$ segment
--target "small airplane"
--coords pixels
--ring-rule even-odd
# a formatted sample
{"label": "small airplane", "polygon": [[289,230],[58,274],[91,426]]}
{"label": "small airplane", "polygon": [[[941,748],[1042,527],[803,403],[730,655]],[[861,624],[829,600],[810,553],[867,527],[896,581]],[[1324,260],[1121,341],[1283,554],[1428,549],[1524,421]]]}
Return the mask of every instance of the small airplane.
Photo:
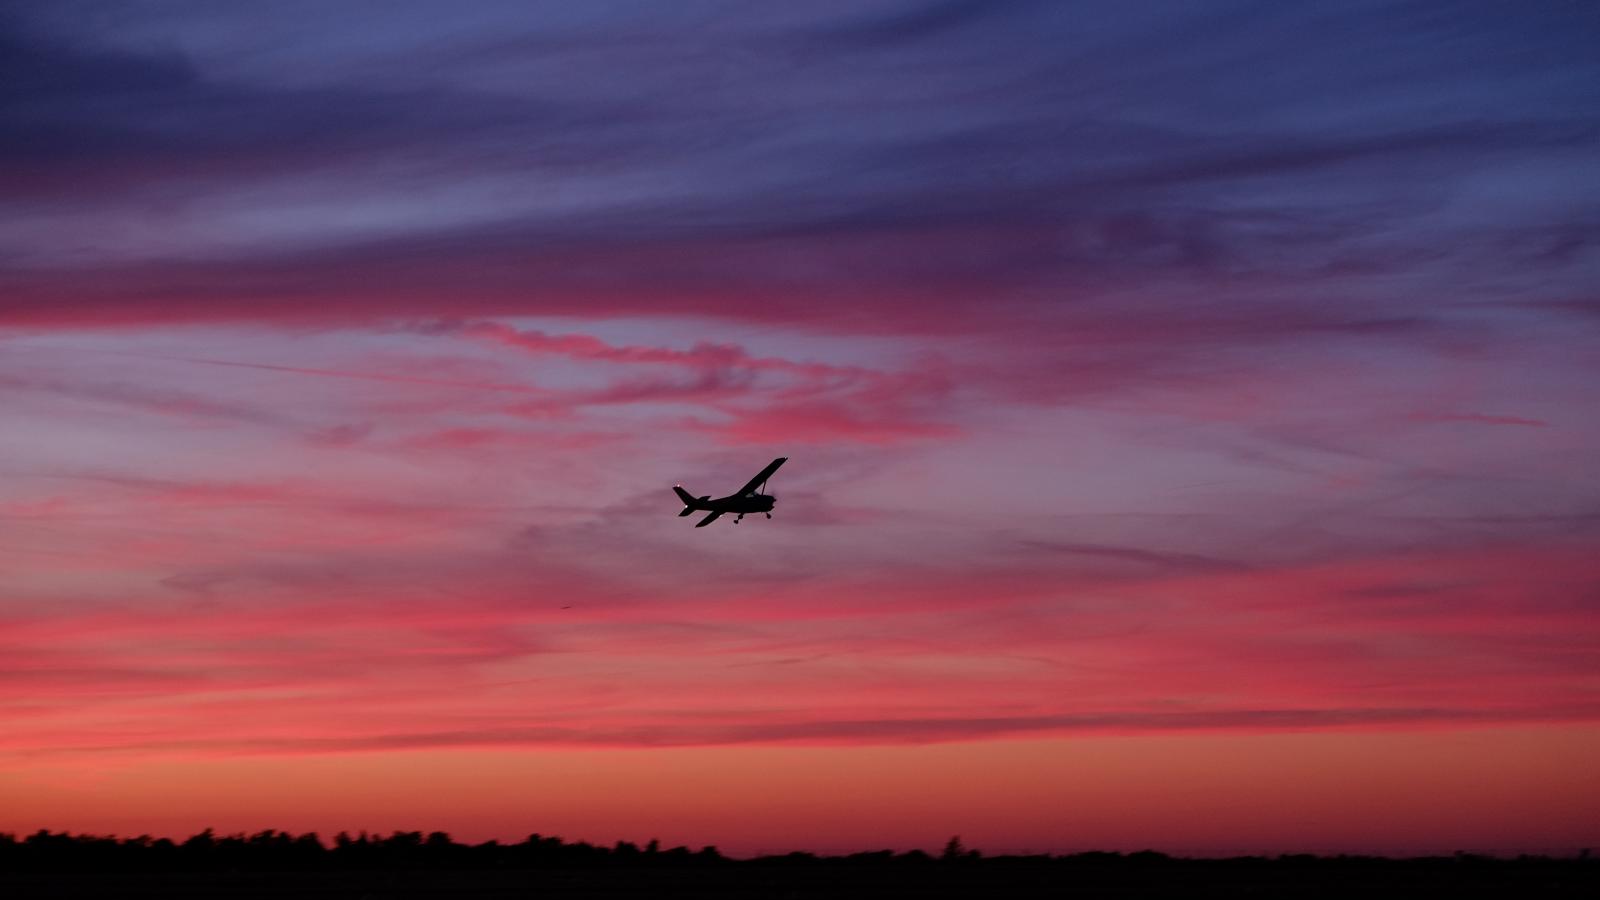
{"label": "small airplane", "polygon": [[708,515],[696,524],[697,528],[707,526],[726,513],[736,513],[735,524],[748,513],[762,512],[769,520],[776,501],[776,497],[762,493],[769,478],[787,459],[781,457],[774,460],[748,482],[738,491],[725,497],[713,499],[708,495],[696,498],[679,485],[672,489],[685,505],[679,516],[688,516],[697,511],[710,511]]}

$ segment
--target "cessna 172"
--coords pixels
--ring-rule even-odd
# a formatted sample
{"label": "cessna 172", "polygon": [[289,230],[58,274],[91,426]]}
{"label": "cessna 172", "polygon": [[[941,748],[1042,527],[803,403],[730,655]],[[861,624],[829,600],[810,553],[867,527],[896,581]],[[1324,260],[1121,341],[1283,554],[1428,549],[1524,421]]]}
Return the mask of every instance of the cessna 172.
{"label": "cessna 172", "polygon": [[769,520],[777,498],[761,492],[770,477],[787,459],[777,457],[738,491],[726,497],[712,499],[709,495],[696,498],[679,485],[672,488],[685,505],[679,516],[688,516],[697,511],[710,511],[708,515],[697,523],[695,527],[703,527],[710,524],[725,513],[736,513],[736,524],[748,513],[762,512]]}

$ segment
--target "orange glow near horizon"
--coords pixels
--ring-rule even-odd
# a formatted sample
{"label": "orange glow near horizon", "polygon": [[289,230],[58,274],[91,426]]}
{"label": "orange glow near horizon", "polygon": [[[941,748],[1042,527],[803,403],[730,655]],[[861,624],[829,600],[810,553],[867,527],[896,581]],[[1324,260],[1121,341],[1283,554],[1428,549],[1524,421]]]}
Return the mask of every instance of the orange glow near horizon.
{"label": "orange glow near horizon", "polygon": [[464,841],[517,841],[534,832],[596,843],[657,838],[667,845],[715,845],[734,856],[802,849],[829,852],[885,848],[935,850],[952,834],[989,853],[1156,849],[1175,854],[1362,852],[1404,855],[1456,851],[1566,853],[1595,842],[1600,780],[1591,762],[1600,754],[1600,727],[1584,725],[1455,730],[1256,734],[1200,734],[987,741],[891,747],[715,747],[615,750],[444,750],[297,756],[155,757],[107,762],[13,762],[0,777],[0,831],[60,830],[183,837],[209,827],[225,833],[273,828],[331,836],[340,831],[443,830]]}

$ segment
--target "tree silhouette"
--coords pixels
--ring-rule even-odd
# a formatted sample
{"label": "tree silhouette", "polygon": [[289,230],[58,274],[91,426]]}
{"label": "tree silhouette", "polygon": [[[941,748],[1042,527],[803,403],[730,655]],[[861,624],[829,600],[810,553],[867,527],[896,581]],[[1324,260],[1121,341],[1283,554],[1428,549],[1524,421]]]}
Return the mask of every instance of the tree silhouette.
{"label": "tree silhouette", "polygon": [[417,879],[418,890],[473,895],[456,885],[479,885],[485,897],[529,892],[566,897],[566,886],[593,886],[598,895],[769,896],[774,885],[800,885],[785,896],[841,897],[899,895],[974,896],[1058,894],[1068,884],[1077,896],[1227,896],[1268,893],[1323,898],[1357,895],[1554,896],[1600,896],[1600,864],[1583,854],[1561,859],[1533,856],[1502,859],[1475,853],[1416,859],[1288,855],[1272,858],[1187,859],[1154,852],[1090,852],[1071,855],[983,856],[953,835],[937,859],[923,851],[876,851],[829,857],[801,851],[737,860],[724,857],[715,847],[663,849],[655,838],[643,846],[622,839],[609,846],[532,834],[518,843],[460,843],[444,832],[397,831],[386,835],[340,832],[327,844],[316,834],[271,830],[223,835],[208,829],[180,841],[143,835],[127,838],[40,830],[22,838],[0,832],[0,898],[26,896],[15,887],[78,885],[47,894],[59,897],[100,896],[122,893],[124,873],[143,873],[138,896],[223,896],[225,886],[264,883],[238,880],[241,873],[274,873],[283,895],[362,895],[402,871]]}

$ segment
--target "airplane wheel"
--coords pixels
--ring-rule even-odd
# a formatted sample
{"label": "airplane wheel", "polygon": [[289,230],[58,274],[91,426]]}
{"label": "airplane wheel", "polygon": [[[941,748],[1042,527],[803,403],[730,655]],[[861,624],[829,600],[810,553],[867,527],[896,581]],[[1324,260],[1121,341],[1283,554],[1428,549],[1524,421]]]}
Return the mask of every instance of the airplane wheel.
{"label": "airplane wheel", "polygon": [[766,518],[770,520],[772,517],[770,513],[768,513],[767,515],[766,513]]}

